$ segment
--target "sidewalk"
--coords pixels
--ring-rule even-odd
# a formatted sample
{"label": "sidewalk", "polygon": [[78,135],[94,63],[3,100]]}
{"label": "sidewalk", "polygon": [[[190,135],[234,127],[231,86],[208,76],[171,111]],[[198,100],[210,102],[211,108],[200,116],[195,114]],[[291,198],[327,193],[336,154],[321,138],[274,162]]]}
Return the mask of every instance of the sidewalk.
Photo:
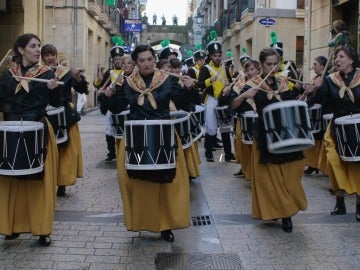
{"label": "sidewalk", "polygon": [[[293,217],[294,229],[292,233],[284,233],[281,228],[281,221],[273,222],[262,222],[251,218],[251,182],[232,176],[239,169],[239,165],[234,163],[219,162],[221,150],[215,152],[216,163],[207,163],[204,158],[201,167],[201,177],[191,182],[191,226],[187,229],[174,231],[175,243],[169,243],[161,240],[159,234],[146,232],[128,232],[123,224],[123,211],[117,179],[115,161],[106,163],[102,160],[106,157],[105,118],[98,110],[87,111],[80,122],[84,164],[84,178],[78,180],[77,186],[68,187],[66,197],[58,198],[52,238],[53,242],[49,248],[37,245],[37,238],[27,234],[22,234],[19,239],[10,241],[0,240],[0,269],[86,269],[93,270],[112,269],[121,270],[192,269],[196,270],[207,269],[257,269],[261,270],[290,269],[358,269],[360,264],[360,223],[354,219],[355,201],[354,195],[345,198],[348,214],[343,216],[329,216],[335,204],[335,198],[328,192],[329,180],[321,175],[305,176],[303,182],[308,201],[308,209]],[[199,148],[203,159],[203,143],[199,143]]]}

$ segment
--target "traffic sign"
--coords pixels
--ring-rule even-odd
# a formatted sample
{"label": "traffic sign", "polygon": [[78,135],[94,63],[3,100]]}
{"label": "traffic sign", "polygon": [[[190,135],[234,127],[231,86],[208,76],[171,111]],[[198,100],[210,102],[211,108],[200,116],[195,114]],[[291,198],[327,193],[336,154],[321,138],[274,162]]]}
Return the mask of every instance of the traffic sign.
{"label": "traffic sign", "polygon": [[259,23],[265,26],[272,26],[276,23],[275,19],[273,19],[269,17],[266,17],[261,19],[260,18]]}

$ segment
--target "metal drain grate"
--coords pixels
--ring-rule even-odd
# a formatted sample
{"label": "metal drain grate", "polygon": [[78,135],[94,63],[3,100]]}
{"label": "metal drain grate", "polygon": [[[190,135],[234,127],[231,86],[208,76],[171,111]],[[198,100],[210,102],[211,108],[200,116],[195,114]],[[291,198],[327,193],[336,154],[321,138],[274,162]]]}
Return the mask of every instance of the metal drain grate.
{"label": "metal drain grate", "polygon": [[195,226],[199,226],[212,225],[210,216],[206,215],[204,216],[198,216],[192,217],[192,225]]}

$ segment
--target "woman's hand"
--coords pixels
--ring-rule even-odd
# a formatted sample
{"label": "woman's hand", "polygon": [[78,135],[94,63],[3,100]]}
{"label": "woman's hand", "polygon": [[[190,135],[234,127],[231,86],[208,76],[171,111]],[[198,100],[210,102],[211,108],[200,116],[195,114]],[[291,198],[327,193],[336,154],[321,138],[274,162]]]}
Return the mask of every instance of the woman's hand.
{"label": "woman's hand", "polygon": [[181,80],[184,84],[184,85],[187,89],[191,89],[195,81],[194,79],[187,75],[183,75],[185,76],[181,76]]}
{"label": "woman's hand", "polygon": [[106,87],[105,91],[104,92],[105,96],[110,97],[114,94],[115,90],[115,88],[111,87]]}
{"label": "woman's hand", "polygon": [[47,88],[51,90],[52,90],[58,87],[58,85],[59,85],[57,80],[53,79],[50,79],[48,83],[47,81]]}

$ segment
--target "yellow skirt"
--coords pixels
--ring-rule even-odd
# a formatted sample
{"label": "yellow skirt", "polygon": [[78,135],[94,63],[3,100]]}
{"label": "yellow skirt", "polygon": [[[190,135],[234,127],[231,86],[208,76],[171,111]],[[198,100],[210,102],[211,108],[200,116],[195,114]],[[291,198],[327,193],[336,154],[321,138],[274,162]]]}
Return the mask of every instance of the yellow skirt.
{"label": "yellow skirt", "polygon": [[312,147],[303,151],[305,158],[305,164],[306,166],[310,166],[314,168],[318,168],[319,163],[319,159],[321,151],[321,146],[322,140],[315,140],[315,145]]}
{"label": "yellow skirt", "polygon": [[178,143],[176,165],[176,176],[171,183],[161,184],[143,180],[130,178],[125,167],[125,140],[121,140],[117,151],[117,166],[118,178],[124,210],[124,222],[127,229],[133,231],[144,231],[159,232],[170,229],[177,229],[189,227],[190,223],[190,196],[189,177],[185,161],[184,155],[179,138],[177,138]]}
{"label": "yellow skirt", "polygon": [[252,145],[248,144],[244,144],[242,141],[242,131],[241,127],[240,122],[241,121],[237,120],[236,127],[236,141],[235,145],[236,145],[235,149],[236,153],[235,155],[237,160],[241,165],[241,169],[244,175],[245,179],[250,180],[252,179],[251,171],[252,169],[251,165],[252,159]]}
{"label": "yellow skirt", "polygon": [[326,129],[325,138],[327,158],[329,164],[329,169],[328,171],[330,180],[332,185],[332,189],[335,191],[339,189],[344,190],[346,193],[351,194],[355,193],[359,195],[360,193],[360,183],[359,179],[360,173],[360,164],[353,162],[345,162],[341,160],[336,150],[335,143],[330,135],[330,128]]}
{"label": "yellow skirt", "polygon": [[29,180],[18,179],[14,177],[4,176],[0,176],[0,234],[9,235],[13,233],[19,233],[30,232],[34,235],[48,235],[52,233],[54,215],[56,202],[56,189],[58,166],[58,154],[55,136],[51,124],[47,122],[49,133],[49,140],[47,146],[47,154],[44,163],[44,175],[43,179]]}
{"label": "yellow skirt", "polygon": [[288,162],[281,164],[259,164],[260,154],[256,147],[257,147],[255,140],[253,146],[257,151],[253,151],[254,161],[254,177],[252,183],[252,217],[260,219],[267,220],[290,217],[294,215],[300,210],[306,209],[307,205],[307,201],[301,182],[304,170],[304,160],[299,160]]}
{"label": "yellow skirt", "polygon": [[186,162],[187,169],[188,171],[189,177],[193,177],[195,178],[199,176],[200,176],[200,169],[199,167],[200,163],[200,159],[197,144],[197,142],[195,142],[191,144],[192,145],[188,148],[183,150]]}
{"label": "yellow skirt", "polygon": [[83,169],[82,150],[80,134],[78,123],[77,123],[72,126],[68,129],[69,134],[68,135],[70,139],[69,143],[65,147],[60,146],[58,147],[59,155],[59,161],[58,180],[57,184],[67,186],[71,185],[75,185],[77,177],[83,177]]}

